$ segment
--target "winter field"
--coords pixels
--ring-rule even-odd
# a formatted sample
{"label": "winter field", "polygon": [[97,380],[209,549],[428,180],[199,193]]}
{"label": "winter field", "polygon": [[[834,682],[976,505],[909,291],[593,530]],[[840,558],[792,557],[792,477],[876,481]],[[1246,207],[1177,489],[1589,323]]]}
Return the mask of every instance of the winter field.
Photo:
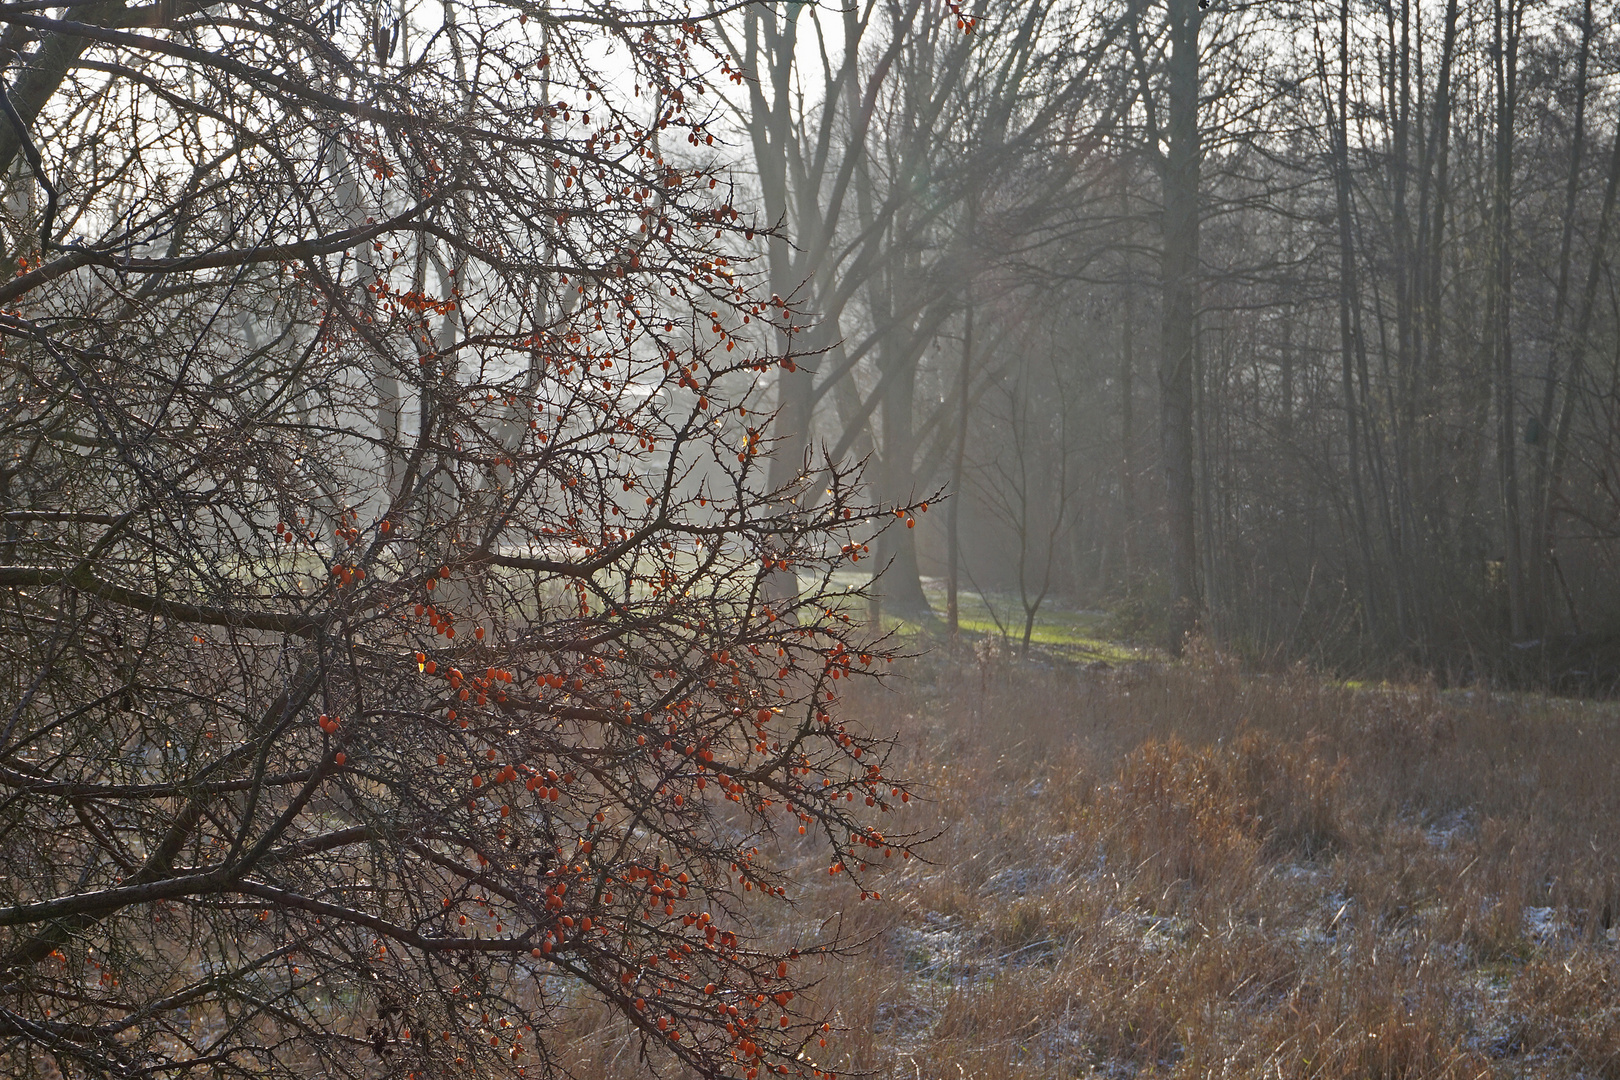
{"label": "winter field", "polygon": [[[813,993],[835,1029],[829,1036],[847,1073],[899,1078],[1094,1077],[1475,1078],[1620,1076],[1620,953],[1616,943],[1620,740],[1616,706],[1420,687],[1344,687],[1303,671],[1280,677],[1249,676],[1207,653],[1173,665],[1150,660],[1087,667],[1038,651],[1025,663],[997,649],[941,646],[851,704],[874,727],[897,725],[920,796],[910,820],[939,833],[924,855],[884,873],[881,902],[858,903],[806,845],[798,901],[780,931],[786,940],[835,923],[863,943],[847,960],[826,963]],[[598,1011],[576,1013],[573,1067],[586,1077],[646,1076],[638,1041]]]}

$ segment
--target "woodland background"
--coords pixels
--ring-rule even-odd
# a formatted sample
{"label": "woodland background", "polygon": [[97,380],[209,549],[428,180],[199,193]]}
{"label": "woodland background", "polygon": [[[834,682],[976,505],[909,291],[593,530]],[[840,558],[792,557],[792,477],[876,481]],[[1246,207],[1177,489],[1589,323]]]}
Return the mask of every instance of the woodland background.
{"label": "woodland background", "polygon": [[1053,597],[1126,615],[1121,624],[1175,645],[1193,625],[1248,656],[1434,669],[1443,680],[1491,675],[1586,690],[1614,683],[1620,590],[1620,325],[1611,260],[1620,169],[1613,18],[1598,5],[1482,0],[1237,4],[1072,2],[968,5],[898,0],[839,9],[801,3],[748,8],[726,22],[732,120],[760,219],[785,226],[778,240],[757,242],[772,289],[814,314],[794,343],[809,358],[779,382],[778,459],[791,469],[805,438],[871,460],[879,494],[894,501],[954,489],[949,509],[880,544],[888,610],[921,613],[920,573],[954,594],[976,588],[1008,594],[1012,631]]}

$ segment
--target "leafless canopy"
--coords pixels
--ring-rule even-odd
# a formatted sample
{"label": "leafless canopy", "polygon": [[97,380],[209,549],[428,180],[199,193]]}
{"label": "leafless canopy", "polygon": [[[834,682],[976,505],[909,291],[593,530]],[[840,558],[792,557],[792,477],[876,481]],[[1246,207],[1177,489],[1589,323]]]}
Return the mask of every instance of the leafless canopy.
{"label": "leafless canopy", "polygon": [[[760,477],[770,438],[752,388],[775,361],[754,331],[786,322],[783,304],[753,294],[727,180],[706,161],[714,52],[679,3],[456,4],[399,11],[371,4],[105,3],[0,8],[7,244],[16,273],[0,287],[0,514],[0,1070],[11,1076],[445,1076],[551,1072],[558,1011],[590,997],[622,1011],[657,1051],[708,1075],[811,1074],[823,1018],[798,1011],[799,959],[836,941],[763,948],[748,936],[747,906],[789,896],[760,839],[778,829],[823,835],[833,868],[861,880],[864,858],[906,850],[877,826],[903,793],[884,773],[884,744],[842,727],[833,712],[838,678],[873,670],[885,653],[857,641],[830,581],[878,510],[852,504],[853,475],[829,464],[815,511],[800,511],[803,475],[771,491]],[[765,585],[786,570],[800,585],[786,600]]]}

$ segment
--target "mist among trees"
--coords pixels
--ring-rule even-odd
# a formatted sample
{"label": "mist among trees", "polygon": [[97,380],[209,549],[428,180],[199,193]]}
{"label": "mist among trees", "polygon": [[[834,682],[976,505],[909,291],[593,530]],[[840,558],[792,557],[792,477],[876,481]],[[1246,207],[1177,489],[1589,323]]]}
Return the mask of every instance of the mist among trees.
{"label": "mist among trees", "polygon": [[[0,863],[0,1074],[19,1077],[810,1077],[1005,1072],[1038,1059],[1064,1075],[1471,1076],[1549,1047],[1572,1075],[1613,1074],[1620,1023],[1555,989],[1579,961],[1583,985],[1614,986],[1613,723],[1594,702],[1620,686],[1620,209],[1620,46],[1610,10],[1499,0],[1235,4],[1209,0],[297,0],[293,1],[0,3]],[[1052,613],[1085,613],[1115,664],[1038,647]],[[1514,1035],[1486,1036],[1506,992],[1474,1008],[1492,964],[1525,964]]]}
{"label": "mist among trees", "polygon": [[885,547],[884,601],[899,613],[922,609],[916,575],[1105,607],[1130,606],[1172,647],[1193,627],[1248,654],[1352,665],[1393,661],[1450,675],[1550,679],[1573,688],[1613,679],[1616,515],[1616,314],[1608,265],[1619,160],[1610,22],[1588,4],[1201,5],[1004,4],[953,14],[950,5],[903,2],[834,12],[806,4],[739,12],[725,40],[741,83],[730,93],[763,219],[786,227],[763,251],[773,291],[798,298],[816,316],[797,344],[817,357],[779,380],[778,434],[791,452],[801,429],[844,454],[872,454],[876,487],[889,499],[956,491],[949,518]]}

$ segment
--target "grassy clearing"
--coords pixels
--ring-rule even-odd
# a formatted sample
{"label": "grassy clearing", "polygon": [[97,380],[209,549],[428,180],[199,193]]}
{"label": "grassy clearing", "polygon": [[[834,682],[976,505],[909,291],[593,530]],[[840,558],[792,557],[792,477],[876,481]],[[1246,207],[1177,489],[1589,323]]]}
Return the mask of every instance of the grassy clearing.
{"label": "grassy clearing", "polygon": [[[1066,607],[1050,600],[1041,606],[1031,632],[1031,643],[1045,658],[1082,663],[1101,661],[1116,665],[1149,658],[1150,652],[1111,641],[1107,631],[1112,618],[1108,612]],[[1022,641],[1024,614],[1017,595],[993,592],[983,594],[965,587],[958,595],[959,631],[968,642],[1004,652],[1018,651]],[[883,615],[883,629],[926,647],[944,644],[947,597],[945,583],[939,579],[922,578],[923,589],[933,611],[932,619],[898,617],[886,611]],[[834,586],[852,589],[865,584],[870,579],[864,574],[841,572],[833,575]],[[843,609],[854,618],[866,619],[866,603],[851,600]]]}
{"label": "grassy clearing", "polygon": [[[809,932],[831,918],[868,942],[860,959],[827,965],[814,1005],[845,1030],[829,1047],[838,1071],[898,1078],[1039,1077],[1620,1078],[1620,787],[1620,728],[1612,708],[1530,698],[1335,685],[1305,671],[1274,678],[1247,676],[1209,656],[1173,666],[1145,662],[1103,671],[1062,664],[1016,664],[1000,652],[963,649],[954,662],[940,652],[912,666],[894,688],[859,691],[849,704],[875,726],[902,729],[909,773],[925,796],[906,824],[940,831],[925,863],[915,860],[882,873],[883,903],[863,903],[828,882],[821,854],[808,846],[780,852],[802,866],[797,908],[777,925],[784,938]],[[629,1035],[591,1012],[579,1016],[581,1076],[644,1076]]]}
{"label": "grassy clearing", "polygon": [[[1069,608],[1048,600],[1039,610],[1031,634],[1031,643],[1050,656],[1078,662],[1104,661],[1115,664],[1145,658],[1145,652],[1126,647],[1108,639],[1107,627],[1111,617],[1107,612]],[[1016,648],[1021,644],[1024,615],[1018,597],[1008,594],[990,593],[982,595],[974,591],[962,591],[958,596],[959,626],[966,635],[986,641],[995,640],[1003,648]],[[943,584],[932,579],[924,579],[924,591],[936,613],[946,610],[946,592]]]}

